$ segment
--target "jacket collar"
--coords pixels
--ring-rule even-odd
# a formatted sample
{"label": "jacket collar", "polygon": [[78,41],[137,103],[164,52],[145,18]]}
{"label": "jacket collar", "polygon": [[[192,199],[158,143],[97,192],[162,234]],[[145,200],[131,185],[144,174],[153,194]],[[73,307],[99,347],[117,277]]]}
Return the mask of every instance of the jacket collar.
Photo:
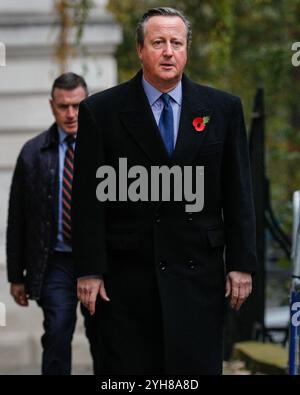
{"label": "jacket collar", "polygon": [[41,150],[46,150],[52,147],[53,146],[57,146],[59,142],[58,133],[58,128],[56,123],[54,123],[46,132],[44,137],[44,141],[41,147]]}

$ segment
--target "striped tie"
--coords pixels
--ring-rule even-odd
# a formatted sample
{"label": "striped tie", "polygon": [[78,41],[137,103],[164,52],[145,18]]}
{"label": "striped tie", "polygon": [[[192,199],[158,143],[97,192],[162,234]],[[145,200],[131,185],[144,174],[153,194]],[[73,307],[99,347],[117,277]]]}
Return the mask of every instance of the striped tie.
{"label": "striped tie", "polygon": [[64,242],[70,246],[72,241],[71,216],[71,197],[72,191],[73,171],[73,167],[74,153],[73,144],[75,141],[75,137],[71,135],[66,137],[65,142],[67,146],[64,163],[63,177],[62,194],[62,229]]}

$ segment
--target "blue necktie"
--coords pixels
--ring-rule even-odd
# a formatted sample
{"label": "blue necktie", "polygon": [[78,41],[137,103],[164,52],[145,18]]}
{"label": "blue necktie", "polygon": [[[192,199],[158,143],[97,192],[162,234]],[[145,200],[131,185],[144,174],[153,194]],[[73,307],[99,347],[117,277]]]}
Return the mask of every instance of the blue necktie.
{"label": "blue necktie", "polygon": [[164,107],[161,114],[159,122],[159,127],[161,135],[168,153],[170,157],[172,153],[174,145],[174,127],[173,112],[172,107],[170,102],[171,98],[168,94],[163,94],[162,93],[161,97],[162,101],[163,99]]}

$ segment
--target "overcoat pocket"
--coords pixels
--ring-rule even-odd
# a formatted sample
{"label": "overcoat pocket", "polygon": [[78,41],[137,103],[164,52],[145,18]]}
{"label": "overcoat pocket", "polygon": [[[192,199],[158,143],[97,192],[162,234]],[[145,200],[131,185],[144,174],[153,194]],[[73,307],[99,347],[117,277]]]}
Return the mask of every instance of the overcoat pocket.
{"label": "overcoat pocket", "polygon": [[224,229],[220,228],[215,228],[217,229],[211,229],[207,231],[207,236],[211,247],[221,247],[225,245],[225,233]]}

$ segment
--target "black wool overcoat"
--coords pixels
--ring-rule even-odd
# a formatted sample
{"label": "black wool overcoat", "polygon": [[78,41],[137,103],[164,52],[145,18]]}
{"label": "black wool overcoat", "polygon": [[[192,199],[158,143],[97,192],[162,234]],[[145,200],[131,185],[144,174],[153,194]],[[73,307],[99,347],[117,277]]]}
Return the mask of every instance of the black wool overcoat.
{"label": "black wool overcoat", "polygon": [[[222,353],[225,281],[225,272],[234,271],[254,272],[256,263],[255,244],[255,219],[251,188],[247,141],[240,99],[230,94],[194,83],[184,75],[182,81],[183,97],[178,136],[172,158],[168,156],[142,85],[142,74],[140,71],[131,81],[92,96],[81,104],[79,115],[79,127],[75,157],[72,215],[73,219],[73,244],[78,276],[103,275],[110,302],[98,301],[96,313],[99,318],[99,353],[102,372],[122,374],[139,373],[202,374],[219,374],[222,370]],[[200,166],[204,166],[204,208],[198,212],[186,212],[186,202],[166,201],[119,201],[100,202],[96,197],[96,189],[101,180],[96,177],[97,169],[102,166],[110,166],[115,169],[118,193],[119,158],[126,158],[128,169],[134,166],[142,166],[150,173],[153,166]],[[196,117],[210,117],[205,129],[199,132],[192,123]]]}

